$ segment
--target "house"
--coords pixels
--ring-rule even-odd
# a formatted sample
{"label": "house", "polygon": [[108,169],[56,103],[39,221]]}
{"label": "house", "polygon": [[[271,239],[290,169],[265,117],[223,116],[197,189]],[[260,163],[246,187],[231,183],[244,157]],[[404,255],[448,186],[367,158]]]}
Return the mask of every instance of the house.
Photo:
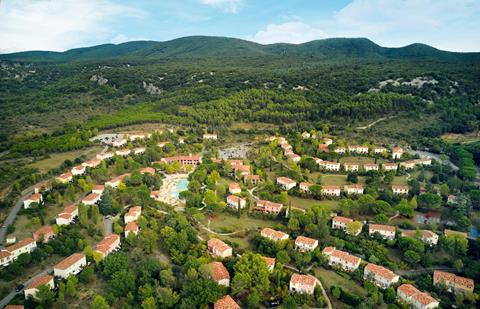
{"label": "house", "polygon": [[399,276],[390,270],[382,266],[376,265],[377,264],[368,263],[366,267],[365,265],[363,279],[371,281],[380,288],[385,289],[398,282],[399,280]]}
{"label": "house", "polygon": [[64,173],[59,176],[56,177],[56,180],[59,182],[64,184],[72,181],[73,180],[73,176],[72,173],[68,172],[66,173]]}
{"label": "house", "polygon": [[167,141],[161,141],[163,142],[158,142],[157,145],[160,149],[161,148],[165,147],[168,143]]}
{"label": "house", "polygon": [[161,161],[165,163],[170,164],[177,162],[178,162],[182,165],[189,165],[196,166],[202,162],[201,157],[200,155],[194,155],[190,154],[188,155],[184,155],[168,157],[162,158]]}
{"label": "house", "polygon": [[386,153],[387,149],[384,147],[375,147],[374,150],[374,154],[379,155]]}
{"label": "house", "polygon": [[428,157],[425,157],[415,160],[415,162],[421,165],[431,165],[432,161],[432,159]]}
{"label": "house", "polygon": [[114,154],[113,152],[104,152],[106,153],[101,153],[96,155],[96,159],[100,160],[104,160],[113,158]]}
{"label": "house", "polygon": [[212,279],[217,282],[218,285],[222,285],[228,287],[230,286],[230,275],[228,271],[224,265],[220,262],[216,261],[212,261],[209,265],[210,266]]}
{"label": "house", "polygon": [[334,247],[325,247],[322,252],[324,255],[328,257],[328,264],[333,267],[340,268],[345,271],[352,272],[356,270],[359,266],[361,262],[360,258],[343,251],[338,250]]}
{"label": "house", "polygon": [[54,277],[50,275],[43,275],[33,280],[24,290],[24,294],[26,299],[30,296],[31,296],[36,299],[36,295],[40,286],[45,286],[49,287],[50,290],[53,290],[55,286],[54,285]]}
{"label": "house", "polygon": [[368,154],[369,150],[370,149],[366,146],[352,145],[353,146],[348,146],[348,149],[350,153],[364,154]]}
{"label": "house", "polygon": [[51,190],[51,185],[49,181],[43,181],[39,183],[37,183],[34,187],[34,193],[41,193],[46,192]]}
{"label": "house", "polygon": [[33,232],[32,238],[37,242],[39,242],[41,239],[45,243],[56,236],[56,235],[52,227],[53,226],[44,226]]}
{"label": "house", "polygon": [[142,210],[141,206],[134,206],[129,208],[127,213],[124,216],[124,220],[125,224],[135,221],[140,217]]}
{"label": "house", "polygon": [[235,177],[238,173],[241,176],[239,177],[243,177],[247,176],[251,174],[251,167],[248,165],[243,165],[243,162],[242,165],[238,165],[238,164],[233,166],[234,173]]}
{"label": "house", "polygon": [[298,251],[303,252],[310,252],[314,250],[314,249],[318,247],[318,240],[311,238],[303,236],[298,236],[295,241],[295,247]]}
{"label": "house", "polygon": [[18,256],[24,253],[31,253],[36,247],[36,243],[33,238],[26,238],[13,245],[7,246],[4,250],[0,250],[0,266],[6,266],[11,262],[17,260]]}
{"label": "house", "polygon": [[127,142],[127,140],[123,138],[118,138],[120,139],[117,139],[112,142],[112,146],[115,147],[120,147],[126,144]]}
{"label": "house", "polygon": [[245,184],[248,184],[250,181],[253,185],[257,185],[260,181],[260,176],[258,175],[244,175],[243,179]]}
{"label": "house", "polygon": [[72,204],[66,207],[65,207],[63,211],[57,215],[56,219],[56,223],[58,226],[67,225],[71,224],[75,218],[76,217],[78,216],[78,208],[77,206]]}
{"label": "house", "polygon": [[292,153],[292,154],[287,155],[288,158],[294,162],[297,163],[301,161],[301,156],[300,156],[296,154]]}
{"label": "house", "polygon": [[54,266],[54,273],[55,277],[59,277],[65,279],[66,279],[71,275],[76,275],[81,271],[83,267],[87,265],[86,258],[85,254],[81,253],[74,253]]}
{"label": "house", "polygon": [[0,267],[2,267],[6,266],[12,262],[13,260],[13,256],[6,250],[0,250]]}
{"label": "house", "polygon": [[289,238],[289,235],[283,232],[271,229],[272,228],[265,228],[261,230],[261,236],[269,239],[275,242],[279,241],[286,240]]}
{"label": "house", "polygon": [[85,205],[93,205],[97,203],[101,198],[101,195],[96,193],[91,193],[82,199],[82,203]]}
{"label": "house", "polygon": [[97,244],[95,248],[95,252],[97,252],[101,255],[102,259],[109,255],[111,253],[117,251],[120,247],[121,243],[120,242],[120,235],[116,234],[110,234],[105,237]]}
{"label": "house", "polygon": [[43,199],[43,198],[42,194],[38,193],[35,193],[31,195],[31,196],[24,200],[23,205],[25,209],[28,209],[32,203],[35,203],[39,205],[42,203]]}
{"label": "house", "polygon": [[369,236],[373,236],[375,233],[379,233],[382,237],[384,239],[394,239],[396,230],[394,226],[385,225],[379,224],[369,224]]}
{"label": "house", "polygon": [[113,178],[109,181],[105,182],[105,186],[111,187],[113,188],[117,188],[122,181],[126,178],[131,176],[131,174],[130,173],[126,173],[119,176]]}
{"label": "house", "polygon": [[278,215],[282,209],[283,205],[279,203],[275,203],[270,201],[264,200],[257,200],[255,210],[260,211],[265,213]]}
{"label": "house", "polygon": [[300,191],[305,192],[303,193],[307,193],[309,192],[309,188],[314,184],[306,182],[301,182],[299,185]]}
{"label": "house", "polygon": [[203,139],[206,140],[217,140],[218,138],[217,134],[203,134]]}
{"label": "house", "polygon": [[306,132],[304,132],[301,134],[303,139],[309,139],[311,136],[311,134],[305,131]]}
{"label": "house", "polygon": [[92,188],[92,193],[93,193],[97,194],[102,195],[104,191],[104,185],[94,185]]}
{"label": "house", "polygon": [[216,258],[226,258],[231,257],[233,253],[232,251],[232,247],[228,245],[221,240],[216,238],[212,238],[208,240],[207,245],[208,251]]}
{"label": "house", "polygon": [[289,291],[295,293],[307,294],[312,295],[314,294],[315,288],[319,283],[317,279],[313,276],[309,275],[293,274],[291,277],[289,287]]}
{"label": "house", "polygon": [[340,196],[341,190],[339,186],[322,186],[321,193],[326,196]]}
{"label": "house", "polygon": [[285,149],[284,152],[284,156],[288,156],[294,154],[294,151],[291,149]]}
{"label": "house", "polygon": [[139,231],[139,227],[135,221],[133,221],[128,223],[127,223],[124,228],[124,232],[125,238],[128,238],[129,234],[132,233],[135,235],[137,235]]}
{"label": "house", "polygon": [[275,267],[276,260],[275,258],[267,257],[264,256],[263,258],[265,261],[267,265],[268,270],[271,272],[272,272]]}
{"label": "house", "polygon": [[278,177],[276,181],[278,185],[279,185],[285,190],[289,190],[295,187],[296,186],[296,182],[293,180],[289,178],[285,177]]}
{"label": "house", "polygon": [[435,270],[433,274],[433,284],[435,285],[440,284],[445,285],[450,292],[459,293],[473,293],[474,289],[474,280],[456,275],[452,273],[441,271]]}
{"label": "house", "polygon": [[421,240],[426,244],[430,246],[433,246],[438,244],[439,236],[435,233],[433,231],[427,230],[418,230],[420,231],[414,230],[403,230],[401,234],[402,238],[403,237],[417,238],[417,234]]}
{"label": "house", "polygon": [[239,208],[242,209],[246,207],[246,200],[235,195],[229,195],[227,198],[227,204],[230,208],[237,209]]}
{"label": "house", "polygon": [[134,154],[141,154],[145,153],[146,148],[144,147],[136,147],[138,148],[134,148],[133,151]]}
{"label": "house", "polygon": [[397,289],[397,297],[400,302],[410,305],[416,309],[430,309],[439,307],[439,302],[432,297],[426,292],[421,292],[411,284],[401,284]]}
{"label": "house", "polygon": [[101,160],[95,159],[91,159],[93,160],[90,160],[81,164],[85,167],[94,168],[98,167],[101,164]]}
{"label": "house", "polygon": [[139,139],[141,139],[150,138],[151,134],[139,133],[132,133],[128,135],[128,139],[132,141]]}
{"label": "house", "polygon": [[237,183],[233,182],[229,184],[229,193],[234,194],[240,194],[242,190],[239,184]]}
{"label": "house", "polygon": [[24,306],[22,305],[7,305],[2,309],[24,309]]}
{"label": "house", "polygon": [[[339,216],[335,216],[332,220],[332,229],[340,229],[344,231],[347,231],[347,228],[348,224],[354,222],[354,220],[346,217]],[[355,232],[354,236],[356,236],[360,233],[362,229],[360,228],[359,230]]]}
{"label": "house", "polygon": [[378,171],[379,169],[379,165],[377,164],[364,164],[363,167],[366,172],[373,171]]}
{"label": "house", "polygon": [[350,185],[345,185],[344,187],[344,191],[345,191],[347,195],[352,195],[363,194],[364,192],[364,186],[361,184],[352,184]]}
{"label": "house", "polygon": [[425,213],[416,213],[415,218],[416,223],[420,224],[429,225],[435,224],[439,224],[441,219],[441,213],[436,211],[429,211]]}
{"label": "house", "polygon": [[128,156],[131,152],[131,150],[129,149],[123,149],[115,151],[115,155],[120,156]]}
{"label": "house", "polygon": [[416,161],[405,161],[400,163],[400,167],[402,167],[407,170],[414,169],[416,165]]}
{"label": "house", "polygon": [[407,195],[409,191],[409,189],[408,185],[392,185],[391,187],[394,194],[403,195]]}
{"label": "house", "polygon": [[383,163],[382,166],[385,171],[396,171],[398,168],[398,164],[396,163]]}
{"label": "house", "polygon": [[323,138],[323,144],[327,145],[327,146],[332,144],[333,142],[334,141],[330,138]]}
{"label": "house", "polygon": [[392,158],[395,159],[400,159],[402,156],[404,152],[404,150],[402,148],[398,147],[394,147],[392,150]]}
{"label": "house", "polygon": [[144,167],[139,170],[140,174],[148,174],[153,175],[157,172],[156,171],[154,168],[150,167]]}
{"label": "house", "polygon": [[288,143],[283,143],[282,145],[281,143],[281,148],[284,150],[290,150],[294,148]]}
{"label": "house", "polygon": [[340,154],[342,155],[346,153],[346,151],[345,147],[336,147],[334,150],[335,153]]}
{"label": "house", "polygon": [[222,298],[218,300],[214,303],[214,309],[240,309],[241,307],[235,302],[231,296],[227,295]]}
{"label": "house", "polygon": [[74,167],[71,169],[72,176],[73,175],[75,176],[84,174],[86,170],[86,167],[82,165],[79,165]]}
{"label": "house", "polygon": [[328,145],[326,144],[319,144],[318,149],[319,147],[320,152],[324,153],[328,153],[330,150]]}
{"label": "house", "polygon": [[162,201],[162,196],[160,192],[161,191],[151,191],[150,194],[150,198],[152,198],[157,201]]}
{"label": "house", "polygon": [[344,163],[343,166],[345,171],[358,171],[359,169],[359,164],[353,163]]}
{"label": "house", "polygon": [[340,165],[342,164],[335,162],[326,161],[322,161],[319,163],[319,167],[328,171],[339,171],[340,169]]}

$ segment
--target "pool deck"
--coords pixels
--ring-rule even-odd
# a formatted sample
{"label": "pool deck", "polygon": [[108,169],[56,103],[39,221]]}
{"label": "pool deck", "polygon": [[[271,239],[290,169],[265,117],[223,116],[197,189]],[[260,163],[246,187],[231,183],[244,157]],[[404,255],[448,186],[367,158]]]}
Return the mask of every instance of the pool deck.
{"label": "pool deck", "polygon": [[174,206],[179,206],[181,203],[181,201],[173,196],[172,197],[172,192],[174,192],[177,188],[177,184],[178,180],[184,179],[188,179],[188,174],[167,174],[159,191],[161,199],[164,202],[170,204]]}

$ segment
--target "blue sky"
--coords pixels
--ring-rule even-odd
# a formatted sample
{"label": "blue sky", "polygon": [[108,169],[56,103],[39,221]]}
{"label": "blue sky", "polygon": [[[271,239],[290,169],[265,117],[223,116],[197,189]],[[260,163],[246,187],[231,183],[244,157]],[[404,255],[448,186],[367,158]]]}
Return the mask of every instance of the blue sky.
{"label": "blue sky", "polygon": [[278,42],[301,43],[312,40],[334,37],[366,37],[383,46],[396,47],[418,42],[425,43],[441,49],[456,51],[480,51],[480,0],[294,0],[119,0],[0,0],[0,53],[27,50],[62,50],[104,43],[118,43],[134,40],[152,40],[163,41],[191,35],[227,36],[250,40],[265,44]]}

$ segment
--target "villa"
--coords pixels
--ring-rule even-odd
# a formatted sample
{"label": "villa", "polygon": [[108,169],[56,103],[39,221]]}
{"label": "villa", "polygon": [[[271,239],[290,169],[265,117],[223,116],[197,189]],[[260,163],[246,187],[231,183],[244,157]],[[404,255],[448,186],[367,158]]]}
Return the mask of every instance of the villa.
{"label": "villa", "polygon": [[263,228],[261,232],[261,236],[269,239],[275,242],[289,239],[289,235],[283,232],[271,229],[272,228]]}
{"label": "villa", "polygon": [[238,172],[242,178],[243,177],[247,176],[251,174],[251,168],[249,165],[245,165],[241,164],[243,165],[234,165],[233,168],[235,176],[236,176]]}
{"label": "villa", "polygon": [[379,224],[369,224],[369,236],[373,236],[375,233],[379,233],[382,237],[384,239],[394,239],[396,230],[394,226],[385,225]]}
{"label": "villa", "polygon": [[246,207],[246,200],[235,195],[229,195],[227,198],[227,205],[231,208],[236,209],[240,208],[242,209]]}
{"label": "villa", "polygon": [[432,297],[427,292],[421,292],[411,284],[403,284],[397,288],[397,297],[399,301],[410,305],[416,309],[430,309],[439,307],[439,302]]}
{"label": "villa", "polygon": [[394,194],[403,195],[405,195],[409,193],[409,189],[408,185],[392,185],[391,188]]}
{"label": "villa", "polygon": [[396,163],[383,163],[382,166],[385,171],[396,171],[398,168],[398,164]]}
{"label": "villa", "polygon": [[216,238],[212,238],[208,240],[207,245],[208,250],[212,255],[213,257],[218,258],[227,258],[232,256],[233,252],[232,247],[228,245],[221,240]]}
{"label": "villa", "polygon": [[25,209],[28,209],[32,203],[36,203],[38,205],[42,204],[43,198],[42,194],[38,193],[35,193],[30,196],[30,197],[25,200],[24,199],[23,205]]}
{"label": "villa", "polygon": [[345,191],[347,195],[354,195],[363,194],[364,192],[364,186],[361,184],[352,184],[350,185],[345,185],[344,187],[344,191]]}
{"label": "villa", "polygon": [[430,212],[422,213],[417,213],[415,216],[415,221],[419,224],[431,225],[432,224],[439,224],[441,220],[441,213],[437,211],[428,211]]}
{"label": "villa", "polygon": [[146,148],[144,147],[136,147],[138,148],[134,148],[133,151],[134,154],[141,154],[145,153]]}
{"label": "villa", "polygon": [[134,206],[129,208],[127,213],[124,216],[124,220],[125,224],[135,221],[140,217],[142,210],[141,206]]}
{"label": "villa", "polygon": [[173,163],[178,162],[182,165],[189,165],[196,166],[202,162],[201,157],[200,155],[194,155],[190,154],[190,155],[177,156],[169,157],[162,158],[161,161],[162,162],[169,164]]}
{"label": "villa", "polygon": [[303,252],[310,252],[314,250],[314,249],[318,247],[318,240],[311,238],[303,236],[298,236],[295,241],[295,247],[298,251]]}
{"label": "villa", "polygon": [[374,284],[383,289],[385,289],[398,282],[399,280],[399,276],[390,270],[384,267],[375,264],[369,263],[364,269],[364,273],[363,278],[366,280],[371,280]]}
{"label": "villa", "polygon": [[68,172],[66,173],[64,173],[59,176],[56,177],[56,180],[61,183],[64,184],[72,181],[73,180],[73,176],[72,173]]}
{"label": "villa", "polygon": [[333,142],[334,141],[330,138],[323,138],[323,143],[328,146],[329,144],[330,146]]}
{"label": "villa", "polygon": [[336,147],[334,151],[334,152],[338,154],[342,154],[342,155],[346,153],[346,151],[345,147]]}
{"label": "villa", "polygon": [[319,147],[319,150],[323,153],[327,153],[331,150],[329,150],[329,146],[326,144],[319,144],[318,149]]}
{"label": "villa", "polygon": [[129,149],[123,149],[115,151],[115,154],[119,156],[128,156],[131,152],[131,150]]}
{"label": "villa", "polygon": [[74,253],[54,266],[54,273],[55,277],[59,277],[65,279],[66,279],[71,275],[76,275],[81,271],[83,267],[87,265],[86,258],[85,254],[81,253]]}
{"label": "villa", "polygon": [[375,147],[374,150],[374,154],[379,155],[377,154],[382,154],[386,153],[387,149],[384,147]]}
{"label": "villa", "polygon": [[203,134],[203,139],[206,140],[217,140],[218,138],[217,134]]}
{"label": "villa", "polygon": [[341,192],[341,190],[339,186],[322,186],[321,193],[326,196],[340,196]]}
{"label": "villa", "polygon": [[402,156],[404,152],[404,150],[402,148],[398,147],[394,147],[392,150],[392,158],[395,159],[400,159]]}
{"label": "villa", "polygon": [[113,178],[109,181],[105,182],[105,186],[111,187],[113,188],[117,188],[122,181],[126,178],[131,176],[131,174],[130,173],[126,173],[119,176]]}
{"label": "villa", "polygon": [[433,285],[441,284],[445,285],[450,292],[459,293],[473,293],[474,289],[474,280],[456,275],[452,273],[441,271],[435,270],[433,274]]}
{"label": "villa", "polygon": [[150,198],[151,198],[157,201],[162,201],[162,196],[160,192],[161,191],[151,191],[150,194]]}
{"label": "villa", "polygon": [[44,275],[39,277],[34,280],[26,287],[24,291],[25,299],[26,299],[30,296],[31,296],[36,299],[36,295],[40,286],[46,286],[51,290],[53,290],[55,286],[54,285],[54,277],[50,275]]}
{"label": "villa", "polygon": [[369,150],[370,149],[366,146],[359,146],[353,145],[355,146],[349,146],[348,149],[350,153],[364,154],[368,154]]}
{"label": "villa", "polygon": [[[332,229],[340,229],[346,232],[347,232],[347,227],[350,223],[354,222],[354,220],[346,217],[339,216],[335,216],[332,220]],[[353,235],[355,236],[359,235],[362,229],[363,228],[359,228]]]}
{"label": "villa", "polygon": [[416,162],[414,161],[405,161],[400,163],[400,167],[404,167],[402,168],[409,170],[415,168],[416,164]]}
{"label": "villa", "polygon": [[306,132],[304,132],[301,134],[303,139],[309,139],[311,136],[311,134],[305,131]]}
{"label": "villa", "polygon": [[213,308],[216,309],[240,309],[241,307],[235,302],[231,296],[227,295],[220,299],[215,302]]}
{"label": "villa", "polygon": [[363,167],[366,172],[373,171],[378,171],[379,169],[379,165],[377,164],[364,164]]}
{"label": "villa", "polygon": [[308,189],[314,184],[306,182],[301,182],[299,185],[300,192],[301,191],[305,193],[307,193],[311,190]]}
{"label": "villa", "polygon": [[301,161],[301,156],[300,156],[296,154],[292,153],[292,154],[287,155],[288,158],[294,162],[297,163]]}
{"label": "villa", "polygon": [[267,257],[263,256],[265,257],[263,257],[267,265],[268,270],[271,272],[272,272],[275,267],[276,260],[275,258]]}
{"label": "villa", "polygon": [[120,147],[126,144],[127,142],[127,140],[123,138],[119,138],[121,139],[114,140],[112,143],[112,146],[115,147]]}
{"label": "villa", "polygon": [[358,269],[361,262],[361,258],[355,256],[343,251],[338,250],[334,247],[325,247],[322,252],[324,255],[328,257],[328,264],[331,266],[340,268],[345,271],[352,272]]}
{"label": "villa", "polygon": [[257,200],[255,210],[260,211],[266,213],[278,215],[283,207],[283,205],[279,203],[275,203],[270,201],[264,200]]}
{"label": "villa", "polygon": [[319,167],[324,169],[328,171],[339,171],[340,169],[340,163],[327,161],[322,161],[319,163]]}
{"label": "villa", "polygon": [[86,171],[86,167],[82,165],[78,165],[78,166],[73,167],[71,170],[72,175],[76,176],[79,175],[83,175]]}
{"label": "villa", "polygon": [[6,266],[11,262],[17,260],[18,256],[24,253],[29,253],[33,252],[36,248],[36,241],[32,238],[27,238],[22,240],[15,244],[11,245],[0,251],[0,266]]}
{"label": "villa", "polygon": [[56,235],[52,227],[53,226],[44,226],[33,232],[32,236],[35,241],[38,242],[41,240],[45,243],[56,236]]}
{"label": "villa", "polygon": [[228,287],[230,286],[230,275],[228,271],[224,265],[220,262],[216,261],[214,261],[209,264],[211,271],[212,279],[217,282],[218,285],[222,285]]}
{"label": "villa", "polygon": [[305,294],[313,295],[316,287],[318,283],[319,285],[318,279],[317,279],[313,276],[309,275],[293,274],[291,277],[289,287],[289,291],[291,292]]}
{"label": "villa", "polygon": [[104,185],[94,185],[92,188],[92,193],[93,193],[97,194],[102,195],[104,191]]}
{"label": "villa", "polygon": [[104,152],[106,153],[101,153],[96,155],[96,158],[99,160],[104,160],[113,158],[114,154],[113,152]]}
{"label": "villa", "polygon": [[137,235],[139,231],[139,227],[137,223],[134,221],[127,223],[124,228],[124,232],[125,238],[128,238],[129,234],[132,233],[136,236]]}
{"label": "villa", "polygon": [[289,178],[285,177],[278,177],[276,181],[278,185],[279,185],[285,190],[289,190],[295,187],[296,186],[296,182],[293,180]]}
{"label": "villa", "polygon": [[116,234],[110,234],[105,237],[97,244],[95,248],[95,252],[97,252],[101,255],[102,259],[103,259],[111,253],[117,251],[120,247],[120,235]]}
{"label": "villa", "polygon": [[425,157],[415,160],[416,163],[423,165],[431,165],[432,161],[432,159],[428,157]]}
{"label": "villa", "polygon": [[402,237],[407,237],[414,238],[417,236],[417,232],[418,234],[420,239],[426,244],[430,246],[433,246],[438,244],[439,236],[435,233],[433,231],[427,230],[418,230],[420,231],[414,230],[403,230],[401,234]]}
{"label": "villa", "polygon": [[347,171],[358,171],[359,169],[359,164],[353,163],[344,163],[343,166],[344,166],[344,170]]}
{"label": "villa", "polygon": [[77,206],[72,204],[66,207],[65,207],[63,211],[57,215],[56,219],[56,223],[58,226],[67,225],[71,224],[78,215],[78,208]]}
{"label": "villa", "polygon": [[91,159],[93,160],[90,160],[81,164],[85,167],[94,168],[98,167],[101,164],[101,160],[95,159]]}
{"label": "villa", "polygon": [[128,135],[128,139],[132,141],[139,139],[143,139],[148,138],[152,135],[151,134],[137,133],[132,133]]}
{"label": "villa", "polygon": [[293,148],[290,144],[286,143],[282,144],[281,143],[281,148],[284,150],[289,150]]}
{"label": "villa", "polygon": [[258,175],[244,175],[243,179],[245,184],[248,184],[250,181],[253,185],[257,185],[258,184],[260,180],[260,176]]}
{"label": "villa", "polygon": [[97,203],[101,198],[101,194],[91,193],[90,194],[86,196],[86,197],[82,199],[82,203],[85,205],[93,205]]}
{"label": "villa", "polygon": [[237,183],[233,182],[229,184],[229,193],[234,194],[240,194],[242,190],[239,184]]}

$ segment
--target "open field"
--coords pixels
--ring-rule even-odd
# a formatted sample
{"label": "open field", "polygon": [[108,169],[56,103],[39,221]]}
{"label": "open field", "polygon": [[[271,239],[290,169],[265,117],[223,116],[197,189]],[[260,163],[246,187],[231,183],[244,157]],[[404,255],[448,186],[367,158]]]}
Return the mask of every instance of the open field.
{"label": "open field", "polygon": [[[339,158],[339,162],[342,163],[355,163],[362,164],[371,163],[375,163],[375,158],[371,157],[357,156],[345,156],[347,157],[343,157]],[[382,158],[379,158],[377,161],[378,164],[386,162],[388,162],[388,161]]]}
{"label": "open field", "polygon": [[323,205],[327,205],[331,206],[333,210],[338,209],[340,202],[336,200],[317,200],[298,197],[293,196],[289,196],[289,199],[291,203],[292,207],[295,207],[303,209],[308,209],[312,207],[314,205],[322,204]]}
{"label": "open field", "polygon": [[394,176],[394,178],[392,184],[401,185],[407,185],[408,181],[407,179],[407,175],[402,175],[404,176]]}
{"label": "open field", "polygon": [[324,287],[329,292],[332,285],[338,286],[347,291],[354,294],[363,296],[367,295],[367,291],[360,285],[351,279],[348,279],[340,275],[334,271],[325,269],[325,268],[320,267],[314,269],[316,277],[320,279]]}
{"label": "open field", "polygon": [[83,155],[88,159],[94,158],[97,153],[101,152],[103,148],[99,146],[92,147],[80,150],[58,153],[51,154],[47,159],[40,160],[30,164],[29,166],[34,168],[38,168],[42,172],[46,172],[51,169],[57,168],[66,160],[73,160]]}
{"label": "open field", "polygon": [[[321,177],[321,181],[323,185],[328,185],[343,186],[347,184],[347,175],[337,174],[323,174],[319,172],[313,172],[315,173],[311,173],[309,177],[313,180],[316,180],[320,175]],[[365,177],[363,176],[359,176],[358,178],[358,182],[363,184],[364,182],[365,184]]]}
{"label": "open field", "polygon": [[260,228],[267,227],[271,227],[278,223],[271,220],[253,218],[243,214],[240,218],[234,216],[227,213],[222,213],[215,216],[207,217],[201,223],[208,227],[208,220],[210,220],[210,229],[213,231],[222,233],[225,232],[232,232],[242,230],[254,230]]}
{"label": "open field", "polygon": [[460,134],[450,133],[444,134],[440,137],[444,140],[450,143],[470,143],[478,141],[480,141],[480,133],[478,132],[468,132],[470,133]]}

